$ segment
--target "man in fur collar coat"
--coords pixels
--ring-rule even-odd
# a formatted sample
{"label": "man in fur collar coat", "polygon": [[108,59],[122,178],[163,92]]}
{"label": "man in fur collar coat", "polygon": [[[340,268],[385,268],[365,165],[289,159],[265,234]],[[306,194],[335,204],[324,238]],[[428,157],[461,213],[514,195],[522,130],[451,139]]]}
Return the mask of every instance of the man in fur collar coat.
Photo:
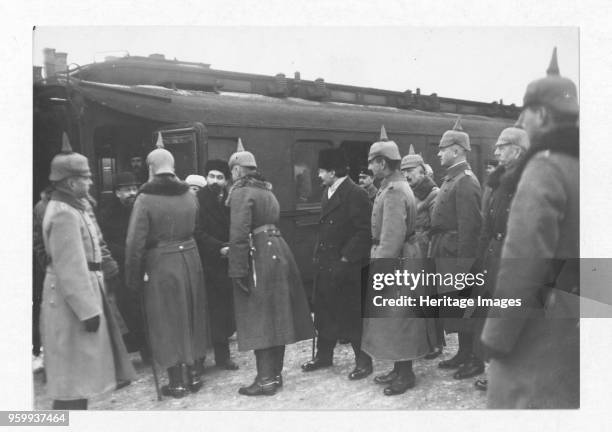
{"label": "man in fur collar coat", "polygon": [[521,307],[498,309],[494,316],[490,310],[482,335],[482,341],[492,358],[489,369],[488,408],[506,408],[578,408],[580,403],[580,342],[578,297],[580,293],[579,254],[579,151],[578,107],[576,87],[572,81],[559,75],[555,48],[547,77],[531,82],[525,91],[522,124],[530,137],[531,147],[517,169],[518,183],[509,215],[506,238],[502,250],[500,267],[495,289],[495,298],[521,300]]}

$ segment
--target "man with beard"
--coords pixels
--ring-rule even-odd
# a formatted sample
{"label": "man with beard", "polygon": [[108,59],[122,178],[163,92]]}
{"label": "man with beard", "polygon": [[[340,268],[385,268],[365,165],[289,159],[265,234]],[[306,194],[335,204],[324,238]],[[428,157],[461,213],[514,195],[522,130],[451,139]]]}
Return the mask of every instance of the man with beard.
{"label": "man with beard", "polygon": [[[408,155],[404,156],[401,163],[401,171],[406,178],[415,196],[417,211],[415,225],[415,235],[420,246],[424,259],[429,249],[430,239],[429,233],[431,226],[431,217],[433,213],[435,202],[439,189],[430,177],[427,175],[424,161],[421,155],[415,154],[412,146],[410,146],[410,150]],[[426,355],[424,359],[436,359],[442,352],[444,344],[444,329],[438,313],[438,307],[432,307],[427,309],[428,315],[434,321],[430,323],[435,327],[436,340],[434,344],[435,349]]]}
{"label": "man with beard", "polygon": [[[525,131],[517,127],[511,127],[503,130],[496,143],[494,153],[498,161],[497,168],[489,175],[487,182],[488,198],[483,209],[483,223],[480,235],[477,255],[479,259],[478,270],[486,274],[485,285],[479,288],[480,295],[490,299],[495,291],[495,281],[499,265],[499,260],[506,231],[507,220],[518,179],[516,175],[516,169],[519,162],[529,147],[529,139]],[[480,390],[487,390],[487,379],[482,379],[475,382],[475,386]]]}
{"label": "man with beard", "polygon": [[113,178],[114,193],[115,197],[101,210],[100,225],[112,257],[117,261],[119,268],[119,277],[113,280],[110,287],[117,299],[118,306],[129,331],[124,337],[129,352],[140,351],[143,362],[150,362],[150,348],[146,340],[142,316],[141,299],[130,294],[124,287],[125,273],[125,250],[128,227],[131,213],[138,191],[139,183],[133,174],[129,171],[115,174]]}
{"label": "man with beard", "polygon": [[[446,175],[437,197],[431,220],[431,234],[430,257],[435,258],[436,272],[443,275],[448,274],[456,275],[469,273],[476,259],[478,237],[481,225],[480,205],[481,201],[481,188],[478,180],[471,170],[466,158],[471,148],[468,134],[463,131],[458,118],[453,129],[445,132],[440,141],[438,154],[441,165],[446,168]],[[459,349],[456,355],[450,359],[441,361],[438,366],[443,369],[458,369],[452,377],[456,379],[463,379],[484,373],[484,362],[474,353],[474,322],[464,309],[455,307],[442,307],[439,312],[443,318],[445,333],[458,332]],[[438,295],[454,299],[469,297],[472,288],[441,285],[438,289]]]}
{"label": "man with beard", "polygon": [[131,171],[137,181],[141,184],[145,183],[148,179],[148,173],[144,164],[143,157],[138,154],[134,154],[130,159],[130,165]]}
{"label": "man with beard", "polygon": [[361,348],[362,317],[361,312],[361,272],[363,267],[367,265],[371,243],[370,230],[370,218],[371,208],[366,191],[353,183],[348,176],[348,166],[342,149],[326,149],[319,152],[319,176],[324,187],[319,224],[319,229],[314,256],[316,270],[313,299],[314,300],[315,324],[318,336],[316,357],[302,365],[302,369],[307,373],[333,364],[333,351],[337,341],[342,339],[351,342],[355,357],[355,367],[349,375],[349,379],[354,380],[363,378],[372,372],[372,360]]}
{"label": "man with beard", "polygon": [[570,80],[559,75],[556,47],[546,76],[527,85],[523,106],[522,124],[530,139],[531,146],[515,171],[519,178],[509,216],[494,297],[501,299],[521,299],[521,307],[502,309],[486,320],[481,340],[492,358],[489,369],[488,408],[533,408],[556,409],[580,408],[580,343],[579,312],[580,276],[578,259],[580,255],[579,242],[580,196],[578,105],[576,85]]}
{"label": "man with beard", "polygon": [[359,179],[359,186],[366,190],[369,199],[372,204],[375,198],[378,190],[374,184],[373,185],[374,179],[372,171],[366,168],[362,168],[360,171],[358,179]]}
{"label": "man with beard", "polygon": [[231,281],[228,276],[228,262],[230,215],[229,209],[225,204],[227,197],[227,184],[230,173],[227,163],[221,160],[208,160],[205,166],[206,184],[198,193],[199,209],[198,224],[196,230],[196,235],[205,276],[208,296],[211,331],[216,366],[230,371],[238,369],[238,365],[231,360],[228,339],[236,330],[234,314],[232,287]]}

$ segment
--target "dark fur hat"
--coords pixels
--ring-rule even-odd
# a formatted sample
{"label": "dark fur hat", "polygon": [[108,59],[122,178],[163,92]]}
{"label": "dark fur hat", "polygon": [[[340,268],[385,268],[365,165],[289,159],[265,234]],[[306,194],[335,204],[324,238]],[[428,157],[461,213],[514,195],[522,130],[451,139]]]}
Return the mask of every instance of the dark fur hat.
{"label": "dark fur hat", "polygon": [[319,152],[318,168],[323,169],[329,171],[334,170],[334,171],[347,169],[348,164],[345,158],[344,151],[341,149],[324,149]]}
{"label": "dark fur hat", "polygon": [[227,162],[219,159],[214,159],[206,161],[205,168],[204,172],[206,177],[211,170],[215,170],[220,172],[224,174],[228,181],[231,177],[229,167]]}

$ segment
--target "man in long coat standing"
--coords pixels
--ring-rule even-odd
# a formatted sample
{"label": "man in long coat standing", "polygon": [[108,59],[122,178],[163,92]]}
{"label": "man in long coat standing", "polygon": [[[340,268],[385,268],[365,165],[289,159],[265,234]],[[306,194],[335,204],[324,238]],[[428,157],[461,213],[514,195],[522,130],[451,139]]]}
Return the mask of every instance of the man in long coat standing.
{"label": "man in long coat standing", "polygon": [[[197,201],[186,183],[179,180],[174,173],[174,159],[171,153],[163,148],[157,148],[148,155],[147,161],[152,179],[142,186],[134,204],[129,224],[126,245],[126,284],[130,290],[142,290],[145,281],[143,294],[147,328],[154,362],[168,370],[169,383],[161,388],[164,394],[178,398],[186,396],[189,390],[196,393],[201,387],[200,371],[195,366],[196,361],[204,356],[209,343],[205,281],[194,235],[197,211]],[[159,135],[157,147],[164,147]]]}
{"label": "man in long coat standing", "polygon": [[[471,150],[469,136],[463,131],[458,118],[453,129],[445,132],[440,141],[438,154],[442,166],[446,168],[446,175],[437,197],[431,221],[431,236],[430,257],[435,258],[436,270],[437,274],[465,274],[470,272],[476,260],[478,237],[481,225],[481,191],[479,181],[473,173],[466,159],[467,153]],[[441,361],[439,367],[445,369],[458,369],[452,376],[456,379],[463,379],[484,373],[484,363],[474,351],[474,334],[476,330],[476,320],[464,315],[469,311],[455,307],[441,307],[440,312],[443,318],[444,328],[447,333],[458,332],[459,342],[459,349],[456,355],[450,359]],[[471,295],[471,287],[463,287],[459,290],[454,286],[439,286],[438,293],[440,297],[467,297]]]}
{"label": "man in long coat standing", "polygon": [[368,262],[371,242],[370,231],[370,221],[371,207],[366,190],[355,184],[348,176],[348,166],[342,149],[327,149],[319,152],[319,175],[324,186],[318,236],[314,257],[316,267],[314,300],[315,326],[317,330],[317,354],[315,358],[303,364],[302,369],[307,372],[332,365],[333,351],[337,341],[341,339],[350,341],[355,355],[356,366],[349,375],[349,379],[358,379],[370,375],[372,368],[372,360],[361,348],[362,317],[361,312],[361,270]]}
{"label": "man in long coat standing", "polygon": [[43,219],[42,232],[45,247],[49,259],[44,283],[41,322],[42,343],[44,348],[48,393],[54,400],[53,409],[87,409],[88,398],[115,388],[119,383],[131,381],[135,375],[118,327],[110,310],[105,293],[101,245],[103,241],[87,199],[91,180],[91,174],[86,157],[72,151],[66,134],[64,134],[62,152],[52,160],[49,180],[53,183],[53,191]]}
{"label": "man in long coat standing", "polygon": [[521,299],[521,308],[501,309],[497,315],[487,318],[482,335],[482,342],[489,350],[492,359],[489,371],[488,408],[578,408],[580,403],[580,352],[579,305],[580,283],[579,262],[579,149],[578,106],[576,85],[570,80],[560,76],[555,49],[546,77],[529,83],[524,97],[523,126],[529,135],[531,146],[518,168],[520,177],[510,212],[494,297],[505,299]]}
{"label": "man in long coat standing", "polygon": [[257,375],[252,385],[239,388],[239,393],[247,396],[272,395],[282,386],[282,371],[284,359],[285,345],[314,337],[314,331],[307,300],[299,272],[292,253],[277,227],[280,214],[280,206],[272,191],[272,186],[257,170],[257,163],[252,153],[244,151],[239,140],[238,151],[231,156],[229,163],[234,183],[229,193],[230,221],[229,275],[234,285],[234,299],[239,351],[254,350],[257,367]]}
{"label": "man in long coat standing", "polygon": [[[383,126],[380,141],[371,145],[368,156],[369,166],[377,179],[382,180],[372,211],[371,224],[372,242],[370,272],[392,274],[405,271],[417,273],[422,270],[423,256],[415,235],[416,205],[413,193],[408,183],[400,171],[401,157],[396,143],[388,140]],[[374,382],[387,385],[383,393],[388,396],[401,394],[414,386],[417,381],[412,369],[413,360],[423,357],[431,351],[435,343],[435,334],[428,332],[428,321],[421,313],[418,307],[400,307],[385,308],[384,316],[369,316],[363,320],[363,350],[375,358],[394,361],[394,368],[390,372],[376,377]],[[421,291],[412,291],[410,286],[389,285],[382,291],[387,298],[398,299],[407,296],[415,297]]]}
{"label": "man in long coat standing", "polygon": [[230,214],[229,209],[225,204],[227,197],[227,184],[230,174],[227,162],[220,160],[208,160],[205,166],[205,171],[207,184],[197,194],[199,202],[199,217],[196,235],[205,276],[208,297],[211,332],[214,350],[215,362],[218,367],[228,370],[235,370],[239,367],[231,360],[228,339],[236,330],[233,301],[232,285],[227,273],[228,265]]}

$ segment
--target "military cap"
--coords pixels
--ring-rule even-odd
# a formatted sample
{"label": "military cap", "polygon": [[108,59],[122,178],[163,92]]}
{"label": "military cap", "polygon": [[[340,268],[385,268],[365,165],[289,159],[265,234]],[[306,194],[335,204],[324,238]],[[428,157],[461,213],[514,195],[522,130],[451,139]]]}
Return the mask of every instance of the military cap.
{"label": "military cap", "polygon": [[380,136],[380,140],[372,144],[369,150],[368,161],[370,161],[377,157],[381,156],[391,160],[401,160],[401,158],[397,144],[395,142],[388,139],[384,125],[381,128]]}
{"label": "military cap", "polygon": [[368,176],[373,177],[373,171],[365,167],[362,167],[359,172],[359,176]]}
{"label": "military cap", "polygon": [[520,128],[516,127],[510,127],[503,130],[500,135],[495,145],[498,146],[508,145],[511,144],[520,147],[523,151],[527,151],[529,147],[529,139],[526,131]]}
{"label": "military cap", "polygon": [[324,149],[319,151],[318,158],[318,168],[323,169],[328,171],[335,170],[346,170],[348,165],[345,156],[343,149]]}
{"label": "military cap", "polygon": [[231,156],[228,163],[230,169],[236,165],[246,167],[258,168],[257,167],[256,161],[254,156],[251,152],[245,151],[240,138],[238,138],[237,151],[233,154]]}
{"label": "military cap", "polygon": [[92,175],[89,167],[88,160],[85,156],[75,152],[73,152],[67,134],[63,131],[62,140],[62,145],[61,152],[54,157],[51,162],[49,180],[55,182],[74,176],[83,176],[88,177]]}
{"label": "military cap", "polygon": [[229,167],[227,162],[219,159],[213,159],[207,161],[205,165],[204,171],[207,176],[209,172],[214,170],[223,173],[227,180],[231,176]]}
{"label": "military cap", "polygon": [[572,114],[579,114],[579,107],[577,97],[577,90],[575,85],[570,79],[560,76],[557,58],[557,49],[555,46],[550,64],[547,70],[547,76],[532,82],[528,85],[525,93],[523,103],[524,107],[536,106],[540,105],[548,107],[559,113]]}
{"label": "military cap", "polygon": [[424,165],[424,161],[421,155],[415,153],[413,145],[410,145],[409,152],[407,155],[402,158],[400,169],[404,170],[405,169],[410,169],[415,168],[421,165]]}
{"label": "military cap", "polygon": [[174,174],[174,157],[169,151],[164,148],[163,141],[161,134],[158,131],[158,136],[156,144],[157,148],[149,153],[146,159],[147,163],[150,167],[153,175],[166,174]]}
{"label": "military cap", "polygon": [[444,148],[453,145],[459,145],[467,151],[471,151],[469,135],[463,131],[460,121],[461,117],[458,117],[452,129],[445,132],[444,133],[439,144],[439,148]]}
{"label": "military cap", "polygon": [[140,185],[135,176],[132,172],[127,171],[123,172],[116,173],[113,177],[113,184],[114,188],[124,186]]}
{"label": "military cap", "polygon": [[191,186],[196,186],[201,188],[205,187],[207,183],[206,179],[203,176],[199,175],[195,175],[193,174],[186,177],[185,181],[186,183]]}

